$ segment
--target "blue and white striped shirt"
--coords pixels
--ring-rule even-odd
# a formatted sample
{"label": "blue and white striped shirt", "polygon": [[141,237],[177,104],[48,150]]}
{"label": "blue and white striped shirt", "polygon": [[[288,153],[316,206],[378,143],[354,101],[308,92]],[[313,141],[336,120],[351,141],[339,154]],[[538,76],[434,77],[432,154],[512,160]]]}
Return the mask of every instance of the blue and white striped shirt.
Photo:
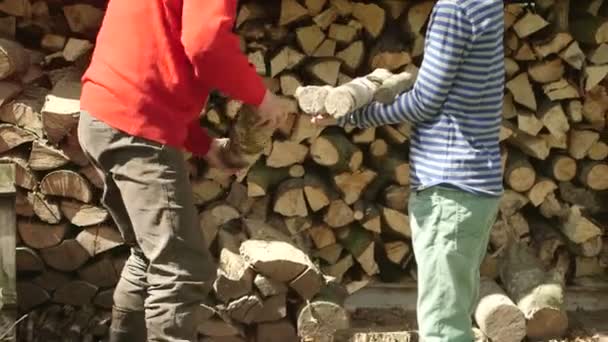
{"label": "blue and white striped shirt", "polygon": [[439,0],[433,9],[426,34],[423,60],[414,86],[411,91],[402,94],[391,104],[373,103],[338,120],[339,125],[351,124],[361,128],[391,124],[408,121],[413,124],[410,146],[411,187],[420,190],[439,184],[455,187],[474,193],[498,196],[502,194],[503,186],[499,143],[505,78],[504,65],[503,36],[504,28],[502,0]]}

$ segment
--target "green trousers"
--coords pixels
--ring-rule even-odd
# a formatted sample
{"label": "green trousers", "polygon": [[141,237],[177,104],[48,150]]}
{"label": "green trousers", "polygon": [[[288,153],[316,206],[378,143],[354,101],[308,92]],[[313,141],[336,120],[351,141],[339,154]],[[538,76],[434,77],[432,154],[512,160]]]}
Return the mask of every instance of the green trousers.
{"label": "green trousers", "polygon": [[474,341],[471,318],[478,296],[480,276],[479,269],[487,248],[491,228],[497,215],[499,201],[498,197],[481,196],[454,189],[436,186],[428,189],[412,193],[409,203],[409,210],[412,232],[413,247],[417,264],[418,285],[417,318],[421,342],[469,342]]}

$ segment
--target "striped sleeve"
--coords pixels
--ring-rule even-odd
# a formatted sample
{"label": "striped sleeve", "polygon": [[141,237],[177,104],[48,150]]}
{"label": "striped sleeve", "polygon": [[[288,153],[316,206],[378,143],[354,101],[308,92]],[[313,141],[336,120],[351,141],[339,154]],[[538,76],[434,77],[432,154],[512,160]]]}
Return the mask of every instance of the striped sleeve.
{"label": "striped sleeve", "polygon": [[406,121],[417,123],[433,120],[438,115],[449,93],[459,68],[471,45],[473,33],[473,28],[471,23],[456,1],[439,1],[435,6],[427,34],[423,60],[414,86],[411,91],[401,94],[392,104],[383,104],[375,102],[352,113],[338,120],[339,125],[351,124],[363,128],[398,123]]}

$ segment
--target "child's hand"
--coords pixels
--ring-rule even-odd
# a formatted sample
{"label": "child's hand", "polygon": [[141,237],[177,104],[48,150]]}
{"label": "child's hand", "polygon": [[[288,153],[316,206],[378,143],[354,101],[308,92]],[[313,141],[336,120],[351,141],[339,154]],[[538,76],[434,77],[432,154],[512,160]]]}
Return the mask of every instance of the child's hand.
{"label": "child's hand", "polygon": [[337,125],[337,120],[327,114],[319,114],[317,115],[316,115],[311,118],[311,122],[316,125],[326,127],[326,126],[330,126]]}

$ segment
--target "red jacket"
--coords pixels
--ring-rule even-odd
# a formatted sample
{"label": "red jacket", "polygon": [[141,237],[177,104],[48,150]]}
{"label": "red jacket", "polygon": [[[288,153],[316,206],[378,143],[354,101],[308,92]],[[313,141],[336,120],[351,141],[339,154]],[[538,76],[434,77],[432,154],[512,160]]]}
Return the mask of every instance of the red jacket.
{"label": "red jacket", "polygon": [[208,151],[210,139],[205,130],[200,127],[198,118],[211,89],[216,89],[231,97],[256,106],[261,103],[266,89],[262,80],[241,50],[238,37],[232,33],[237,7],[237,0],[110,0],[97,40],[91,63],[82,80],[81,108],[104,122],[124,132],[176,147],[182,147],[198,155],[204,155]]}

